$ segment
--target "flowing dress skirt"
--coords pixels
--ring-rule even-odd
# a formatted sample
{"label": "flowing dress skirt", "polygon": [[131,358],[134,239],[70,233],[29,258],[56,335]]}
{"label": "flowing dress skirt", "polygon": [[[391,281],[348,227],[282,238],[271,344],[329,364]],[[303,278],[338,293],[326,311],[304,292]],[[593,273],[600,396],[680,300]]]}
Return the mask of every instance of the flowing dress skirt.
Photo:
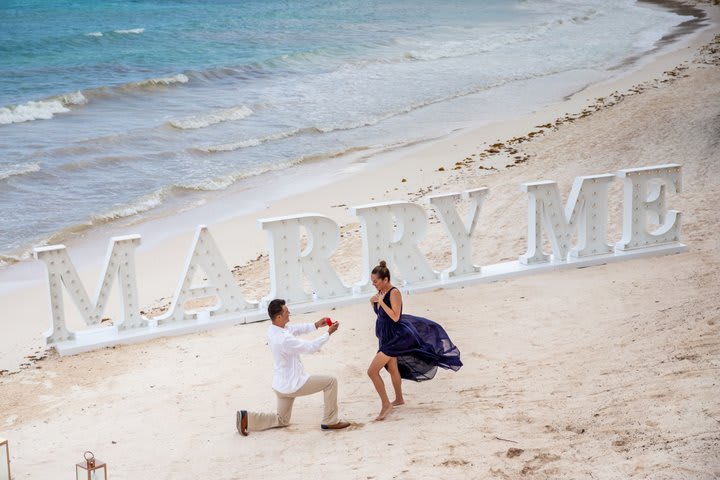
{"label": "flowing dress skirt", "polygon": [[462,367],[459,349],[455,346],[442,326],[435,322],[426,318],[403,314],[398,322],[392,321],[381,309],[376,322],[376,334],[379,340],[379,350],[386,355],[397,358],[400,374],[402,378],[419,382],[432,379],[439,367],[456,371]]}

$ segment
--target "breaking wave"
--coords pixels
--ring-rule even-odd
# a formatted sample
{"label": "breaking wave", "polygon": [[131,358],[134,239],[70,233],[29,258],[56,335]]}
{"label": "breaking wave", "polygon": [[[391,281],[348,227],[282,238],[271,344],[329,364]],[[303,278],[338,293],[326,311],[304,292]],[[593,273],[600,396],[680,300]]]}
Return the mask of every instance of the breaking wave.
{"label": "breaking wave", "polygon": [[175,84],[181,84],[188,83],[189,79],[187,75],[183,74],[178,74],[173,76],[167,77],[152,78],[136,82],[132,82],[118,87],[124,90],[149,88],[163,86],[169,86]]}
{"label": "breaking wave", "polygon": [[188,76],[184,74],[178,74],[173,76],[153,78],[112,87],[101,87],[88,89],[67,94],[59,95],[40,100],[27,102],[22,104],[0,107],[0,125],[4,125],[39,120],[48,120],[53,118],[56,114],[67,113],[75,106],[85,105],[93,98],[106,97],[115,93],[123,93],[129,91],[171,86],[189,82]]}
{"label": "breaking wave", "polygon": [[143,28],[137,28],[133,29],[124,29],[114,30],[113,33],[120,34],[141,34],[146,30]]}
{"label": "breaking wave", "polygon": [[241,106],[234,108],[219,110],[206,114],[193,116],[179,119],[171,120],[167,123],[172,127],[185,130],[188,129],[199,129],[223,122],[239,120],[247,117],[253,114],[252,110],[246,106]]}
{"label": "breaking wave", "polygon": [[55,114],[69,112],[71,106],[78,105],[82,105],[87,103],[87,99],[79,90],[78,92],[52,97],[43,100],[26,102],[28,103],[0,108],[0,125],[26,122],[40,119],[45,120],[53,118]]}
{"label": "breaking wave", "polygon": [[20,176],[25,175],[36,172],[40,170],[40,165],[36,163],[33,163],[24,165],[18,164],[11,165],[4,167],[0,167],[0,181],[14,176]]}

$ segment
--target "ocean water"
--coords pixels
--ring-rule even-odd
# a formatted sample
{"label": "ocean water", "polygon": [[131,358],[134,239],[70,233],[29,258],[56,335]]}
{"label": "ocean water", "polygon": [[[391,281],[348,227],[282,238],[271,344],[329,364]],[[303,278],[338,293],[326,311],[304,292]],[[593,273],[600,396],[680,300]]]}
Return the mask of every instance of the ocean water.
{"label": "ocean water", "polygon": [[32,246],[58,241],[93,226],[191,200],[197,192],[222,190],[270,171],[303,167],[304,163],[357,156],[449,133],[454,129],[491,120],[527,106],[529,91],[537,102],[550,101],[616,73],[623,61],[654,49],[660,39],[689,18],[630,0],[416,0],[350,1],[296,0],[132,0],[1,0],[0,13],[0,260],[7,263],[27,256]]}

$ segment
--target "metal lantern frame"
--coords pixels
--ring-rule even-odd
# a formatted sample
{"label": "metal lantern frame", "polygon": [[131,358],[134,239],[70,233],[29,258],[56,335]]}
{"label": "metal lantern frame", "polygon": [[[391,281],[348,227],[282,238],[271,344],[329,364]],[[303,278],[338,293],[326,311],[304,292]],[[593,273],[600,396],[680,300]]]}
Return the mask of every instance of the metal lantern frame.
{"label": "metal lantern frame", "polygon": [[[6,478],[9,480],[11,479],[9,446],[8,440],[0,437],[0,451],[4,449],[4,454],[6,457],[6,465],[0,464],[0,479]],[[6,471],[7,476],[4,475]]]}
{"label": "metal lantern frame", "polygon": [[87,450],[84,454],[85,461],[76,463],[76,480],[107,480],[107,464],[95,458],[93,453]]}

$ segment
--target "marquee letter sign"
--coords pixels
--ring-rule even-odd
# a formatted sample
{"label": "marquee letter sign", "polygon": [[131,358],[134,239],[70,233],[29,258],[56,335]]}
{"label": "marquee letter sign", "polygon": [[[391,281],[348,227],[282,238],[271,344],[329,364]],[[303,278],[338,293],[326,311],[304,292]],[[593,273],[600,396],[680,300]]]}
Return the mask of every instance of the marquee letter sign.
{"label": "marquee letter sign", "polygon": [[613,181],[615,175],[601,175],[580,177],[576,178],[567,204],[563,212],[557,183],[550,181],[526,183],[521,186],[528,194],[528,250],[519,260],[525,264],[547,262],[551,256],[541,251],[541,225],[544,226],[550,240],[554,257],[558,260],[565,261],[570,250],[570,242],[574,231],[579,230],[578,244],[571,253],[576,257],[611,253],[612,249],[606,242],[608,208],[608,184]]}
{"label": "marquee letter sign", "polygon": [[374,291],[370,282],[370,273],[380,260],[389,260],[392,270],[397,270],[397,276],[403,284],[426,282],[437,279],[437,273],[432,270],[417,244],[425,235],[427,228],[427,215],[424,209],[418,205],[407,202],[386,202],[370,205],[352,207],[349,211],[360,218],[363,241],[363,276],[356,286],[356,291],[363,292]]}
{"label": "marquee letter sign", "polygon": [[[624,185],[623,235],[621,241],[616,244],[617,249],[626,250],[641,248],[654,245],[671,243],[679,241],[680,227],[680,212],[667,209],[666,188],[673,194],[681,192],[681,165],[671,164],[660,166],[620,170],[617,175],[623,179]],[[649,232],[647,225],[648,220],[660,225],[655,231]]]}
{"label": "marquee letter sign", "polygon": [[[329,218],[319,215],[298,215],[286,217],[258,220],[262,229],[267,230],[269,237],[269,248],[271,292],[265,297],[266,303],[275,298],[283,298],[289,303],[301,303],[311,301],[315,298],[326,299],[346,296],[351,293],[351,289],[343,284],[329,262],[329,257],[338,249],[340,229],[337,224]],[[300,239],[301,227],[308,233],[307,247],[302,252]],[[303,287],[303,277],[308,279],[314,292],[306,292]]]}
{"label": "marquee letter sign", "polygon": [[[206,312],[211,316],[218,316],[237,313],[257,307],[257,302],[250,302],[244,299],[229,269],[206,226],[200,225],[196,231],[191,252],[186,261],[181,280],[167,313],[156,319],[158,325],[198,319],[198,312],[186,313],[185,305],[189,300],[211,297],[216,297],[216,302]],[[194,284],[197,275],[205,274],[202,284]]]}
{"label": "marquee letter sign", "polygon": [[[452,265],[441,273],[443,278],[466,275],[480,271],[481,267],[473,264],[472,248],[471,239],[476,226],[482,204],[488,192],[488,187],[465,191],[461,194],[452,194],[429,196],[429,202],[438,213],[451,240],[452,260]],[[471,204],[466,225],[457,213],[456,204],[459,199],[469,200]]]}
{"label": "marquee letter sign", "polygon": [[[311,213],[258,220],[259,227],[268,233],[271,290],[259,301],[245,299],[207,228],[199,225],[169,310],[159,317],[148,319],[140,316],[133,250],[141,243],[138,235],[112,238],[95,298],[91,301],[63,245],[35,248],[35,256],[47,266],[52,327],[45,337],[63,356],[103,346],[206,329],[215,326],[266,320],[265,304],[272,298],[285,298],[297,314],[366,301],[374,291],[369,279],[371,269],[382,259],[387,260],[405,292],[416,292],[474,284],[537,272],[607,263],[645,255],[661,255],[687,251],[687,246],[680,243],[680,212],[668,209],[668,195],[681,192],[681,165],[673,164],[622,170],[616,173],[576,177],[567,201],[563,206],[557,183],[550,181],[527,182],[520,186],[528,194],[528,226],[527,251],[515,261],[480,266],[474,262],[473,241],[488,188],[480,188],[428,197],[429,205],[438,213],[450,241],[451,265],[438,274],[418,246],[428,230],[427,211],[419,205],[407,202],[387,202],[351,207],[349,211],[360,219],[363,251],[357,253],[362,273],[353,285],[344,284],[330,261],[340,243],[339,226],[327,216]],[[614,246],[608,242],[609,186],[618,176],[623,182],[623,237]],[[111,327],[102,326],[100,322],[115,280],[120,281],[121,311]],[[74,302],[88,329],[74,331],[67,327],[63,301],[63,286]],[[463,220],[456,209],[460,201],[468,202],[467,218]],[[551,246],[551,254],[542,251],[543,231]]]}
{"label": "marquee letter sign", "polygon": [[36,248],[35,253],[36,258],[44,262],[47,267],[51,302],[51,315],[53,327],[46,335],[47,343],[53,343],[75,340],[75,334],[66,327],[62,287],[64,286],[78,309],[86,325],[90,326],[99,325],[105,308],[108,295],[116,278],[119,280],[122,297],[122,309],[120,317],[114,328],[115,330],[142,327],[144,323],[140,317],[134,261],[134,250],[140,243],[140,235],[130,235],[122,237],[115,237],[111,239],[105,262],[105,267],[93,301],[91,301],[64,246],[60,245]]}

